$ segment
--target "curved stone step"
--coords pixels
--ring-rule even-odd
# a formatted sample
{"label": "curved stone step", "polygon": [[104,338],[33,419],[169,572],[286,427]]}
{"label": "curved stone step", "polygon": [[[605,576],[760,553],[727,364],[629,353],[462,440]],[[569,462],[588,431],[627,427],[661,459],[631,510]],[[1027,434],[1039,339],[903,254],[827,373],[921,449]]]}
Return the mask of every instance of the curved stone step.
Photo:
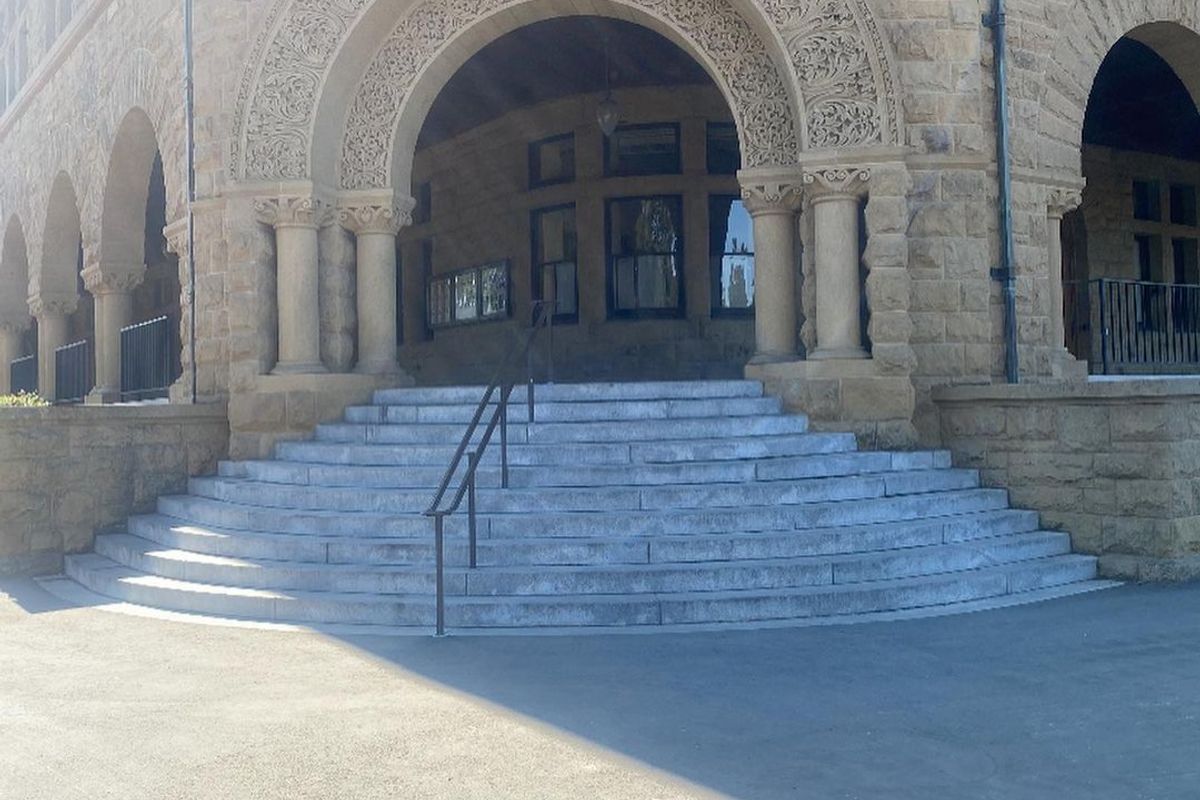
{"label": "curved stone step", "polygon": [[[678,563],[533,566],[487,566],[471,570],[460,567],[446,569],[445,580],[447,594],[481,596],[516,596],[672,593],[784,588],[855,583],[955,572],[1070,553],[1069,537],[1062,533],[1037,532],[953,545],[940,544],[907,550],[837,557],[811,557]],[[258,559],[238,559],[163,548],[150,541],[126,534],[111,534],[97,538],[96,552],[122,565],[155,576],[209,584],[263,589],[386,594],[433,593],[434,574],[430,564],[395,566],[363,564],[324,564]]]}
{"label": "curved stone step", "polygon": [[[767,397],[748,398],[676,399],[605,401],[549,402],[539,399],[534,410],[534,422],[539,423],[627,421],[778,415],[783,411],[779,398]],[[346,422],[361,424],[468,424],[478,410],[478,399],[472,403],[429,405],[410,404],[354,406],[347,408],[344,417]],[[529,421],[529,410],[522,394],[515,394],[508,407],[509,424],[523,424]],[[481,419],[486,425],[495,413],[497,402],[488,405]]]}
{"label": "curved stone step", "polygon": [[[961,542],[1037,531],[1039,521],[1035,512],[1007,509],[911,521],[796,531],[648,537],[614,536],[582,538],[551,537],[535,538],[481,539],[478,544],[479,565],[619,564],[720,561],[853,554]],[[433,562],[432,530],[405,538],[297,535],[201,526],[159,514],[130,518],[127,527],[130,533],[162,546],[215,556],[321,563],[403,565]],[[465,534],[457,533],[447,538],[447,564],[466,564]]]}
{"label": "curved stone step", "polygon": [[[633,595],[595,595],[508,597],[447,597],[447,624],[452,627],[616,627],[761,622],[831,616],[845,616],[934,607],[950,610],[957,604],[1094,579],[1097,570],[1094,557],[1065,555],[947,574],[855,584],[782,589]],[[303,623],[428,626],[433,622],[434,598],[414,595],[391,595],[269,590],[219,586],[148,575],[122,566],[100,555],[68,556],[64,565],[68,575],[95,592],[123,601],[167,609],[233,617]]]}
{"label": "curved stone step", "polygon": [[[729,436],[767,436],[805,433],[808,428],[808,420],[803,416],[772,415],[768,416],[726,417],[618,422],[576,422],[523,425],[510,425],[508,431],[509,441],[516,444],[583,443],[670,441],[689,439],[708,439]],[[458,444],[465,432],[465,426],[460,424],[368,424],[335,423],[317,426],[316,437],[319,441],[347,443],[428,444]],[[477,441],[483,437],[483,425],[473,437]]]}
{"label": "curved stone step", "polygon": [[[763,397],[763,385],[756,381],[719,381],[646,382],[604,382],[539,384],[535,386],[535,398],[538,403],[567,402],[678,399],[707,399],[714,398]],[[399,405],[403,404],[426,405],[466,403],[479,404],[486,386],[457,386],[453,387],[420,387],[380,390],[373,395],[374,404]],[[514,398],[524,399],[524,386],[514,388]]]}
{"label": "curved stone step", "polygon": [[[665,463],[661,464],[524,466],[510,464],[510,486],[514,488],[685,485],[803,479],[949,467],[949,453],[928,451],[910,453],[860,452],[731,461]],[[248,461],[244,462],[221,462],[220,477],[240,477],[263,483],[310,486],[399,489],[436,487],[444,476],[446,465],[395,467],[332,465],[308,462]],[[501,485],[501,471],[494,461],[476,471],[479,486],[497,488]],[[466,466],[459,470],[460,480]]]}

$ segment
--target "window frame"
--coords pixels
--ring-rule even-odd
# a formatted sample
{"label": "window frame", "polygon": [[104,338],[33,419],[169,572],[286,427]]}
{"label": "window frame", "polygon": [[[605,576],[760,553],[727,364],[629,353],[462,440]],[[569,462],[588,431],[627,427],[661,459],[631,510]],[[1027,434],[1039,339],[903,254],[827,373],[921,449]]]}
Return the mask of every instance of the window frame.
{"label": "window frame", "polygon": [[[577,156],[578,152],[575,145],[575,132],[568,132],[543,138],[529,143],[528,148],[528,185],[530,190],[573,183],[577,180]],[[540,178],[540,160],[536,157],[541,147],[568,140],[572,142],[571,168],[569,176],[555,179]]]}
{"label": "window frame", "polygon": [[[434,332],[508,320],[512,315],[512,272],[510,259],[497,259],[491,261],[452,271],[429,276],[426,283],[426,324],[429,330]],[[483,284],[483,272],[499,267],[503,269],[505,277],[504,308],[503,313],[485,315],[483,304],[484,289]],[[456,288],[459,278],[474,275],[476,280],[475,297],[475,316],[464,319],[457,318]],[[435,306],[433,300],[435,284],[448,284],[450,303],[450,318],[444,322],[435,322],[433,313]]]}
{"label": "window frame", "polygon": [[[664,175],[683,175],[682,141],[681,124],[677,122],[655,122],[624,125],[619,125],[612,137],[604,137],[603,150],[603,178],[611,178],[646,177]],[[612,162],[612,149],[615,144],[614,140],[623,132],[637,130],[649,130],[656,129],[672,130],[675,140],[675,163],[671,169],[664,171],[642,172],[630,172],[613,170]]]}
{"label": "window frame", "polygon": [[536,223],[542,215],[559,211],[570,210],[575,216],[575,230],[578,235],[578,219],[576,202],[571,202],[530,209],[530,258],[531,300],[536,301],[543,300],[542,291],[544,270],[551,265],[573,263],[575,270],[574,293],[574,313],[558,313],[556,308],[553,318],[554,324],[577,324],[579,320],[579,278],[580,274],[578,244],[577,237],[574,262],[560,261],[539,261],[540,226]]}
{"label": "window frame", "polygon": [[[713,251],[713,240],[714,210],[715,203],[730,200],[734,202],[742,201],[738,194],[722,193],[709,194],[707,208],[709,231],[709,251],[708,256],[710,295],[710,311],[712,318],[751,319],[755,316],[755,296],[751,295],[751,303],[748,307],[740,308],[726,307],[720,303],[721,287],[719,266],[722,266],[725,258],[734,255],[742,256],[749,255],[755,268],[755,292],[757,288],[757,268],[756,249],[752,249],[750,253],[736,253],[725,251],[718,253]],[[751,234],[753,237],[753,219],[751,219]],[[719,262],[713,261],[717,257],[721,258]]]}
{"label": "window frame", "polygon": [[[686,318],[687,301],[686,294],[686,248],[683,194],[647,194],[610,197],[605,198],[604,226],[607,318],[611,320],[680,319]],[[675,308],[666,307],[623,309],[616,307],[616,257],[612,248],[612,210],[614,205],[621,202],[666,199],[675,203],[678,214],[677,247],[675,253],[639,252],[635,256],[656,256],[673,255],[676,259],[678,274],[678,298]]]}

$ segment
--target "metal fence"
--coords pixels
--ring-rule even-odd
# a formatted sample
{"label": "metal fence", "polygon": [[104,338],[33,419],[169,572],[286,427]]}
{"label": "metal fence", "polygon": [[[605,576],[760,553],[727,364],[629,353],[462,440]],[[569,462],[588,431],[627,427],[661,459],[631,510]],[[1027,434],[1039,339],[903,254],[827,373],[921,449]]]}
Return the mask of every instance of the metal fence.
{"label": "metal fence", "polygon": [[1112,279],[1100,279],[1084,283],[1067,284],[1064,294],[1068,346],[1077,357],[1089,360],[1094,371],[1104,374],[1144,374],[1200,371],[1200,285],[1168,284]]}
{"label": "metal fence", "polygon": [[36,355],[31,355],[14,360],[10,366],[10,382],[11,390],[14,394],[23,392],[32,394],[37,392],[38,386],[38,368]]}
{"label": "metal fence", "polygon": [[121,330],[121,399],[125,402],[164,398],[168,396],[170,386],[179,378],[181,370],[178,347],[175,343],[174,328],[171,318],[165,316],[127,327]]}
{"label": "metal fence", "polygon": [[82,403],[94,386],[92,347],[90,340],[84,340],[58,348],[55,352],[56,374],[56,394],[55,401],[61,403]]}

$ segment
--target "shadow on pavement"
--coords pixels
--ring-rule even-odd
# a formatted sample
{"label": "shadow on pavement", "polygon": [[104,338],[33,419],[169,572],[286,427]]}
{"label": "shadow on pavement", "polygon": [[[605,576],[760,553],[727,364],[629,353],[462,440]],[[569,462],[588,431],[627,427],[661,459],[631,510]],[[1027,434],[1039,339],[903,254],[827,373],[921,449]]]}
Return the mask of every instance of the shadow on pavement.
{"label": "shadow on pavement", "polygon": [[99,604],[95,602],[65,600],[47,591],[37,580],[21,577],[0,578],[0,595],[10,600],[27,613],[36,614],[86,607]]}
{"label": "shadow on pavement", "polygon": [[856,626],[679,635],[414,639],[346,636],[342,641],[391,664],[537,720],[659,769],[733,797],[753,799],[855,797],[1086,798],[1193,797],[1200,786],[1200,587],[1128,587],[1032,606],[955,617]]}

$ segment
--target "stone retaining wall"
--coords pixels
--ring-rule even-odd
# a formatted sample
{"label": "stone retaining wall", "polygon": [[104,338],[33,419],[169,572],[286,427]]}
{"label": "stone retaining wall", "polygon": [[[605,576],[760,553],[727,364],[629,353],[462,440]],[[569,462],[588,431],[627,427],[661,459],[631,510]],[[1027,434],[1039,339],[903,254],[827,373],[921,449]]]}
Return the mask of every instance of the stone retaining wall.
{"label": "stone retaining wall", "polygon": [[1009,489],[1014,505],[1039,510],[1045,526],[1070,531],[1076,551],[1101,556],[1101,571],[1113,577],[1147,580],[1180,580],[1200,577],[1200,380],[1193,378],[1097,380],[1079,384],[957,387],[935,389],[944,444],[953,451],[956,466],[980,468],[985,484]]}
{"label": "stone retaining wall", "polygon": [[95,533],[134,514],[151,510],[158,495],[185,491],[188,477],[213,471],[228,449],[229,431],[225,405],[164,405],[42,408],[38,409],[0,409],[0,573],[52,574],[60,571],[63,554],[90,550]]}

